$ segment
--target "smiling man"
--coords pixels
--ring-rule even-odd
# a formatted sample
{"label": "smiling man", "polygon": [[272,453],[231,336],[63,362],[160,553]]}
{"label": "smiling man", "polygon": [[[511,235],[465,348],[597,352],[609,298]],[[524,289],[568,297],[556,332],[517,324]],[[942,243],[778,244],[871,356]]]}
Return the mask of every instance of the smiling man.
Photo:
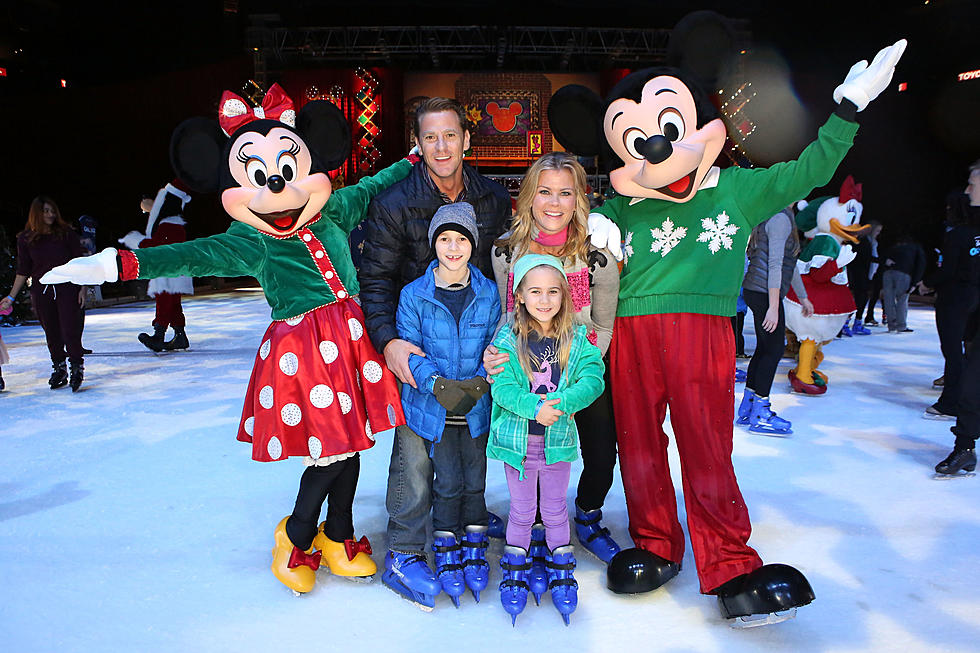
{"label": "smiling man", "polygon": [[[365,239],[359,279],[368,335],[378,351],[383,353],[388,366],[402,382],[417,387],[408,364],[410,355],[425,356],[420,348],[398,337],[395,315],[401,288],[424,274],[432,257],[428,232],[432,217],[442,205],[465,201],[474,207],[476,222],[475,247],[470,262],[492,279],[490,251],[493,241],[503,232],[512,208],[505,188],[480,175],[462,161],[471,141],[462,105],[457,100],[436,97],[423,102],[417,109],[414,121],[414,137],[425,165],[417,165],[409,176],[372,200],[365,226]],[[394,439],[387,492],[389,554],[386,558],[386,580],[398,579],[398,591],[420,606],[431,606],[432,596],[440,590],[432,570],[424,568],[427,520],[431,505],[432,466],[425,440],[409,430],[399,429]]]}

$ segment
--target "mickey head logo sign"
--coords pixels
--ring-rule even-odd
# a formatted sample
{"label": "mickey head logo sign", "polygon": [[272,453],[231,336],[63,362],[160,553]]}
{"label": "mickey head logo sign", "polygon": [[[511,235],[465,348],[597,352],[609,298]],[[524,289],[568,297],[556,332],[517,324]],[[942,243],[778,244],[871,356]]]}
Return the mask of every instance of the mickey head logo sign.
{"label": "mickey head logo sign", "polygon": [[517,117],[523,113],[523,107],[519,102],[513,101],[508,107],[503,108],[496,102],[491,102],[486,105],[486,111],[491,117],[493,126],[498,132],[505,133],[512,131],[516,125]]}

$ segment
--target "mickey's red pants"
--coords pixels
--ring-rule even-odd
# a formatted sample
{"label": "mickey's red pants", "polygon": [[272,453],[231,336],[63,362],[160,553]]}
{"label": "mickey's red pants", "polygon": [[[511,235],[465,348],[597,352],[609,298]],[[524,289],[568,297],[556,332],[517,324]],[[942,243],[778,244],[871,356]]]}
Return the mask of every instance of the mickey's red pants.
{"label": "mickey's red pants", "polygon": [[620,461],[629,517],[629,532],[636,546],[679,564],[684,554],[684,535],[677,517],[676,499],[667,458],[667,437],[663,426],[668,405],[680,460],[688,527],[702,593],[707,593],[732,578],[762,566],[760,557],[747,543],[751,530],[750,520],[732,466],[734,366],[734,339],[729,318],[687,313],[616,318],[610,354],[613,397]]}
{"label": "mickey's red pants", "polygon": [[153,324],[162,326],[165,328],[169,326],[174,327],[185,327],[185,318],[182,310],[181,295],[176,293],[160,292],[155,295],[156,309],[156,313]]}

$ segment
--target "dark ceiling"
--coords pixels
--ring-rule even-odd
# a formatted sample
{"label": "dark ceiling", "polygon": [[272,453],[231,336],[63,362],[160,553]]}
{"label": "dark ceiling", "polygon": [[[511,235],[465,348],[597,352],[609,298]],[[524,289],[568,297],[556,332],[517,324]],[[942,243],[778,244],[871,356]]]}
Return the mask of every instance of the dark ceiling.
{"label": "dark ceiling", "polygon": [[[518,26],[548,26],[666,30],[696,5],[676,0],[545,1],[532,3],[461,0],[452,3],[379,0],[364,4],[315,1],[220,0],[152,2],[71,2],[52,0],[4,0],[0,14],[0,66],[8,68],[7,88],[43,87],[64,78],[75,84],[98,84],[184,69],[249,53],[256,25],[300,35],[305,29],[353,26],[470,26],[499,39]],[[758,43],[774,43],[792,59],[852,58],[852,52],[869,53],[900,36],[909,36],[923,70],[977,56],[975,37],[980,18],[980,3],[973,0],[892,0],[883,3],[839,2],[804,3],[745,0],[741,2],[701,2],[696,8],[713,9],[740,22]],[[542,68],[592,70],[612,62],[592,59],[578,48],[562,62],[561,50],[572,43],[564,37],[556,43],[554,59],[540,64]],[[394,66],[452,69],[453,56],[399,58],[396,52]],[[491,67],[516,68],[528,65],[527,61],[495,51],[486,60]]]}

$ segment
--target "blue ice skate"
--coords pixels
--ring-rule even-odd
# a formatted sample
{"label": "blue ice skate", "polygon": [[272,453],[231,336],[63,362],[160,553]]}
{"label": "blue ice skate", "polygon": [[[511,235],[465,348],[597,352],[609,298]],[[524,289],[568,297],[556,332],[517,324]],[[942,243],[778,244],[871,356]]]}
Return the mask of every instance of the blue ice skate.
{"label": "blue ice skate", "polygon": [[511,615],[512,625],[516,625],[516,617],[522,613],[526,606],[529,587],[527,581],[527,574],[531,566],[531,562],[524,548],[506,545],[500,563],[503,574],[503,579],[499,586],[501,603],[507,613]]}
{"label": "blue ice skate", "polygon": [[747,379],[747,371],[737,368],[735,370],[734,377],[735,383],[744,383]]}
{"label": "blue ice skate", "polygon": [[461,557],[461,548],[454,533],[447,531],[434,531],[433,536],[434,540],[432,546],[435,556],[436,573],[441,584],[442,590],[449,595],[455,606],[459,608],[459,597],[465,592],[466,588]]}
{"label": "blue ice skate", "polygon": [[506,525],[504,521],[500,516],[488,511],[488,537],[495,539],[505,539],[506,535]]}
{"label": "blue ice skate", "polygon": [[576,502],[575,530],[579,541],[585,549],[608,565],[613,556],[621,550],[620,546],[613,540],[608,529],[601,525],[602,513],[600,509],[585,511],[580,508]]}
{"label": "blue ice skate", "polygon": [[749,429],[750,432],[772,435],[787,435],[792,433],[791,422],[779,417],[772,411],[769,399],[756,396],[751,407],[751,412],[748,419]]}
{"label": "blue ice skate", "polygon": [[855,319],[854,323],[851,329],[852,334],[857,335],[871,335],[872,332],[863,324],[862,320]]}
{"label": "blue ice skate", "polygon": [[748,388],[745,388],[743,396],[737,412],[737,417],[735,423],[743,426],[749,424],[749,419],[752,409],[752,405],[756,397],[754,391]]}
{"label": "blue ice skate", "polygon": [[577,593],[578,585],[573,574],[576,564],[573,548],[571,544],[558,547],[548,555],[546,562],[548,570],[549,584],[552,600],[556,608],[562,616],[566,626],[570,624],[570,616],[575,610],[577,606]]}
{"label": "blue ice skate", "polygon": [[546,559],[547,551],[545,529],[542,523],[535,523],[532,527],[529,553],[531,564],[527,579],[530,591],[534,597],[536,605],[540,605],[540,597],[548,590],[548,577],[546,565]]}
{"label": "blue ice skate", "polygon": [[434,599],[442,589],[442,585],[429,567],[424,556],[419,554],[395,552],[389,550],[385,558],[385,567],[382,577],[383,584],[424,611],[429,612],[435,607]]}
{"label": "blue ice skate", "polygon": [[489,545],[486,526],[471,525],[465,528],[465,533],[460,542],[462,549],[462,557],[463,571],[465,583],[473,595],[477,603],[480,599],[480,593],[487,587],[489,579],[489,565],[486,559],[486,552]]}
{"label": "blue ice skate", "polygon": [[850,319],[845,322],[840,331],[839,336],[852,337],[853,334],[849,326]]}

